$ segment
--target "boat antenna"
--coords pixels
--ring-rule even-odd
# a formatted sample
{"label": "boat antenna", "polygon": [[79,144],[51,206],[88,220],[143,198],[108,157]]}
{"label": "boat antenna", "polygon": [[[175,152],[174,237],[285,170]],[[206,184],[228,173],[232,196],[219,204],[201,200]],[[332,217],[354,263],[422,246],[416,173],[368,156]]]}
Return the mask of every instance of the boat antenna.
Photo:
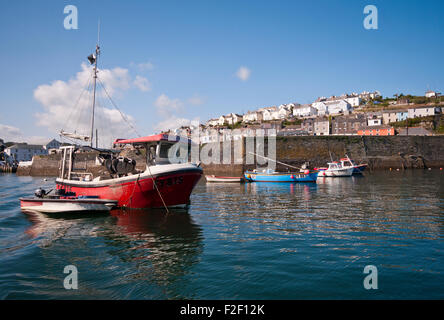
{"label": "boat antenna", "polygon": [[94,65],[93,70],[93,99],[92,110],[91,127],[90,146],[93,147],[94,128],[95,106],[96,86],[98,69],[97,71],[97,63],[98,57],[100,54],[99,38],[100,36],[100,21],[99,19],[98,28],[98,38],[96,46],[95,55],[93,54],[87,57],[92,66],[93,65]]}

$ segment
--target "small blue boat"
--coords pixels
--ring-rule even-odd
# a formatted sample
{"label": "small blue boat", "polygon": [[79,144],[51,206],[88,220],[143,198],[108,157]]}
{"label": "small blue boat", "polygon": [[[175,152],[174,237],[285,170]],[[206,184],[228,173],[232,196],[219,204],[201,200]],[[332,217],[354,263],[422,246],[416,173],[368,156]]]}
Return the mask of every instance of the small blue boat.
{"label": "small blue boat", "polygon": [[244,174],[245,180],[251,182],[316,182],[318,174],[318,171],[293,172],[281,173],[283,172],[278,172],[269,169],[265,169],[261,171],[256,170],[250,171],[246,171]]}

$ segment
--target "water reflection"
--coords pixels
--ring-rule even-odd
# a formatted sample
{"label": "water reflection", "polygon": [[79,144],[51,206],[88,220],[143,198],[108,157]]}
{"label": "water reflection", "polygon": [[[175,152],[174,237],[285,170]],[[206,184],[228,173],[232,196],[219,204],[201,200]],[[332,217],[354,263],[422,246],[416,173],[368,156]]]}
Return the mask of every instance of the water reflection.
{"label": "water reflection", "polygon": [[112,251],[112,255],[116,253],[123,262],[133,262],[137,267],[137,271],[127,276],[129,281],[140,281],[147,280],[153,282],[162,289],[163,293],[170,297],[181,298],[180,289],[184,285],[184,278],[190,271],[193,265],[199,261],[199,257],[203,250],[203,237],[201,227],[194,223],[187,210],[174,209],[167,213],[163,209],[127,210],[114,210],[110,213],[115,220],[115,228],[102,234],[107,241],[107,246],[125,248],[125,250]]}
{"label": "water reflection", "polygon": [[[180,288],[186,283],[185,279],[193,265],[197,263],[203,250],[203,239],[201,227],[194,223],[187,210],[170,210],[169,215],[163,210],[112,210],[110,214],[101,215],[83,214],[66,214],[48,215],[35,213],[26,215],[31,224],[25,231],[41,249],[51,248],[51,252],[45,251],[42,256],[49,261],[55,256],[62,256],[69,249],[70,255],[69,260],[83,270],[88,269],[93,273],[97,270],[102,270],[104,275],[91,277],[88,287],[88,295],[96,287],[103,287],[105,282],[109,290],[93,294],[107,298],[122,297],[122,290],[119,296],[112,288],[127,288],[127,298],[141,297],[150,298],[163,298],[168,297],[183,298],[180,293]],[[87,259],[88,266],[81,267]],[[83,277],[88,278],[83,271]],[[149,286],[149,290],[143,289]]]}
{"label": "water reflection", "polygon": [[292,195],[301,195],[304,200],[309,200],[313,193],[317,191],[317,183],[290,183],[268,182],[261,182],[259,183],[249,183],[245,185],[247,192],[251,194],[272,193],[276,192],[281,193],[288,193]]}

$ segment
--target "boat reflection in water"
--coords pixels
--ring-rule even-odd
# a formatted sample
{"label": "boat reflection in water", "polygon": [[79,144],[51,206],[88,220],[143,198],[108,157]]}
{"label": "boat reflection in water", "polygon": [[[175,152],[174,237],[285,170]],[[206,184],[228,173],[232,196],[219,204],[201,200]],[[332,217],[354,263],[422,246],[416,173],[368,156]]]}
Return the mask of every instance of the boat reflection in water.
{"label": "boat reflection in water", "polygon": [[[71,214],[52,215],[36,214],[27,215],[28,219],[33,224],[25,231],[40,248],[51,248],[52,256],[44,258],[50,260],[63,255],[68,248],[71,262],[82,272],[82,295],[100,298],[140,298],[159,299],[172,298],[179,299],[183,298],[183,288],[192,277],[190,273],[203,251],[203,237],[201,227],[194,222],[186,209],[171,209],[168,214],[160,209],[111,210],[111,214],[101,215],[92,214],[79,216]],[[54,296],[58,296],[57,284],[47,290]],[[64,268],[53,266],[55,274]],[[92,288],[105,288],[97,292]]]}
{"label": "boat reflection in water", "polygon": [[137,263],[138,272],[132,275],[133,281],[150,280],[160,286],[164,292],[168,291],[167,296],[179,298],[180,287],[184,285],[184,279],[194,264],[199,261],[199,257],[203,250],[203,237],[201,227],[195,224],[186,209],[170,209],[169,214],[162,209],[132,209],[126,210],[121,209],[111,211],[111,215],[115,218],[116,226],[118,231],[104,237],[113,242],[111,244],[127,246],[128,250],[120,252],[121,258],[125,261],[131,260]]}
{"label": "boat reflection in water", "polygon": [[283,193],[289,193],[293,195],[296,194],[301,195],[304,200],[310,200],[313,193],[317,191],[317,184],[307,182],[307,183],[302,182],[296,183],[288,183],[264,182],[259,183],[250,183],[246,185],[246,190],[248,190],[248,193],[258,194]]}

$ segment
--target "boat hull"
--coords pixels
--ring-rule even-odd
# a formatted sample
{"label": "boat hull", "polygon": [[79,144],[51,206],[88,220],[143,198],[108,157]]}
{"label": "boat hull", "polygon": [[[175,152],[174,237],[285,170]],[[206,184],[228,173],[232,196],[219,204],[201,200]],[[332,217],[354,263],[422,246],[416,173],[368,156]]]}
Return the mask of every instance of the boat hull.
{"label": "boat hull", "polygon": [[205,175],[207,182],[211,182],[234,183],[239,183],[243,182],[243,178],[241,177],[225,177],[223,176]]}
{"label": "boat hull", "polygon": [[354,167],[353,174],[362,174],[365,169],[367,168],[367,164],[360,164],[362,165],[358,165]]}
{"label": "boat hull", "polygon": [[186,206],[189,202],[190,196],[192,191],[202,175],[202,169],[196,167],[195,170],[178,170],[159,174],[147,175],[146,173],[139,175],[134,175],[128,179],[113,179],[107,180],[97,183],[93,181],[89,182],[78,182],[70,180],[56,180],[56,189],[65,189],[66,192],[73,192],[78,196],[82,195],[87,196],[93,195],[103,199],[118,200],[118,207],[137,208],[159,208],[165,205],[169,207],[180,206]]}
{"label": "boat hull", "polygon": [[117,205],[117,201],[112,201],[105,199],[55,199],[33,198],[21,198],[20,200],[21,210],[25,212],[52,213],[81,212],[106,212],[110,210]]}
{"label": "boat hull", "polygon": [[256,173],[247,171],[244,176],[247,181],[254,182],[316,182],[318,174],[318,172],[311,172],[307,174],[305,173],[273,173],[269,174],[265,173]]}
{"label": "boat hull", "polygon": [[355,168],[351,167],[349,168],[345,168],[334,170],[326,169],[328,170],[323,171],[323,176],[328,177],[348,177],[352,176],[354,169]]}

